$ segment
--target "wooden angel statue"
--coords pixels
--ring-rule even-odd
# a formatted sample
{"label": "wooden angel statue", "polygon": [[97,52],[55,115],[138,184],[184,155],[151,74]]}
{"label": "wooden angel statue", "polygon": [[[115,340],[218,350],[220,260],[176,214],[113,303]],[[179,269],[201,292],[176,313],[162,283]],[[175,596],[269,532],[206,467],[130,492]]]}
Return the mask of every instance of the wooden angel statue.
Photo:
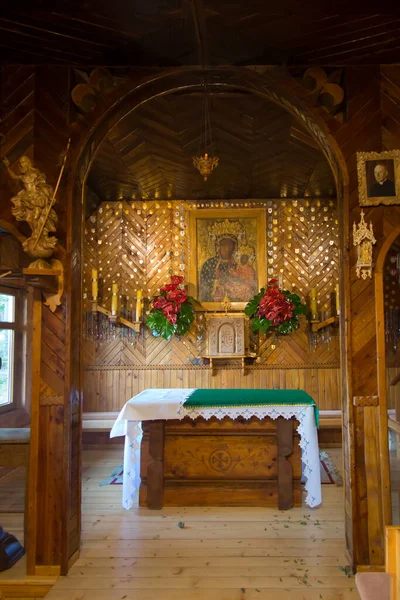
{"label": "wooden angel statue", "polygon": [[18,221],[26,221],[30,227],[32,232],[31,236],[23,242],[23,248],[31,257],[36,259],[29,267],[34,268],[49,268],[48,263],[44,260],[51,257],[57,244],[57,238],[52,234],[56,231],[57,221],[57,215],[53,208],[55,200],[55,193],[53,189],[46,181],[45,175],[35,167],[27,156],[22,156],[19,160],[19,170],[20,174],[16,174],[11,168],[7,158],[2,158],[10,176],[14,179],[21,181],[23,188],[11,200],[13,205],[11,212]]}

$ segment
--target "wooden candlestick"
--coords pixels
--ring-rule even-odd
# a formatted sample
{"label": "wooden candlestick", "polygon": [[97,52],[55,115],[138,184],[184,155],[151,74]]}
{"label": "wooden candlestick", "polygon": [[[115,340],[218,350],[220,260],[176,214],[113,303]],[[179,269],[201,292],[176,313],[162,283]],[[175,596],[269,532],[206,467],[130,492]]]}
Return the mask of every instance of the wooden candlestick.
{"label": "wooden candlestick", "polygon": [[136,322],[139,322],[141,319],[143,309],[142,298],[143,298],[143,294],[142,290],[138,290],[137,292],[136,309]]}
{"label": "wooden candlestick", "polygon": [[317,321],[318,319],[318,310],[316,294],[316,288],[312,288],[310,294],[310,300],[311,320],[313,321]]}
{"label": "wooden candlestick", "polygon": [[340,301],[339,288],[339,284],[336,284],[336,289],[335,287],[336,295],[336,311],[337,315],[340,315]]}
{"label": "wooden candlestick", "polygon": [[112,287],[112,292],[111,309],[111,313],[113,317],[117,314],[118,304],[118,284],[113,284]]}
{"label": "wooden candlestick", "polygon": [[97,302],[98,298],[98,273],[97,269],[92,269],[92,298],[93,302]]}

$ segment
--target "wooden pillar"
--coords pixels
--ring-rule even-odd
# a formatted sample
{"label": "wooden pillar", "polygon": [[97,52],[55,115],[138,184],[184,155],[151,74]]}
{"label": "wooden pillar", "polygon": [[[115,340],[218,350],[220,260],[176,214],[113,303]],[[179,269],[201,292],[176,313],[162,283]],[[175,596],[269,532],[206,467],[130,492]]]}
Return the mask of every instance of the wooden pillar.
{"label": "wooden pillar", "polygon": [[28,574],[43,575],[52,575],[60,573],[61,555],[61,532],[63,509],[62,487],[64,474],[63,467],[64,401],[64,384],[62,368],[62,356],[64,328],[62,316],[52,313],[44,306],[40,290],[35,290],[33,304],[32,369],[31,424],[30,460],[27,508],[28,512],[27,567]]}
{"label": "wooden pillar", "polygon": [[[80,540],[80,425],[81,414],[80,327],[81,315],[80,296],[80,243],[82,214],[80,197],[74,196],[67,207],[65,200],[67,172],[58,191],[55,209],[59,217],[57,236],[60,244],[57,248],[55,257],[61,261],[65,270],[65,288],[61,304],[54,313],[44,305],[40,291],[35,290],[32,313],[33,324],[32,349],[31,447],[28,489],[28,509],[27,574],[44,575],[66,574],[69,567],[77,556]],[[35,67],[33,75],[35,118],[33,122],[33,158],[36,165],[45,173],[50,184],[55,185],[59,172],[59,154],[65,150],[68,136],[69,69],[65,68]]]}

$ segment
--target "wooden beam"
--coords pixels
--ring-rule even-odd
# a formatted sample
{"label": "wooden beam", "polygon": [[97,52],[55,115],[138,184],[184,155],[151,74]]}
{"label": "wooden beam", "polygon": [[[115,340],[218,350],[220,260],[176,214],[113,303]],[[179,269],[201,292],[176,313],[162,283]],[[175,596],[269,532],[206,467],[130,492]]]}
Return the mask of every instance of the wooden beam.
{"label": "wooden beam", "polygon": [[192,0],[191,4],[194,24],[196,35],[196,40],[198,48],[199,58],[200,63],[204,67],[208,64],[209,60],[209,54],[207,42],[206,20],[203,0]]}

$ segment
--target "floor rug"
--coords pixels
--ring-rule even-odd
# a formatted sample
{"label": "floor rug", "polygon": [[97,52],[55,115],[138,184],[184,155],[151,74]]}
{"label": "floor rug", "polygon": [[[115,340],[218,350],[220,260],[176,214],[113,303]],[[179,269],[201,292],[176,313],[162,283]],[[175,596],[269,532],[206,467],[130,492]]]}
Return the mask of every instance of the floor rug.
{"label": "floor rug", "polygon": [[[338,486],[343,486],[343,481],[341,475],[329,456],[328,452],[320,452],[321,483],[324,484],[334,484]],[[114,468],[109,477],[105,478],[99,485],[100,487],[108,485],[122,485],[123,481],[123,465]]]}
{"label": "floor rug", "polygon": [[343,486],[343,481],[342,476],[336,466],[335,466],[328,453],[324,451],[320,451],[320,456],[321,484],[334,484],[338,486]]}
{"label": "floor rug", "polygon": [[100,487],[108,485],[122,485],[123,481],[123,466],[121,463],[121,465],[113,469],[109,477],[108,477],[101,481],[101,482],[98,487]]}

